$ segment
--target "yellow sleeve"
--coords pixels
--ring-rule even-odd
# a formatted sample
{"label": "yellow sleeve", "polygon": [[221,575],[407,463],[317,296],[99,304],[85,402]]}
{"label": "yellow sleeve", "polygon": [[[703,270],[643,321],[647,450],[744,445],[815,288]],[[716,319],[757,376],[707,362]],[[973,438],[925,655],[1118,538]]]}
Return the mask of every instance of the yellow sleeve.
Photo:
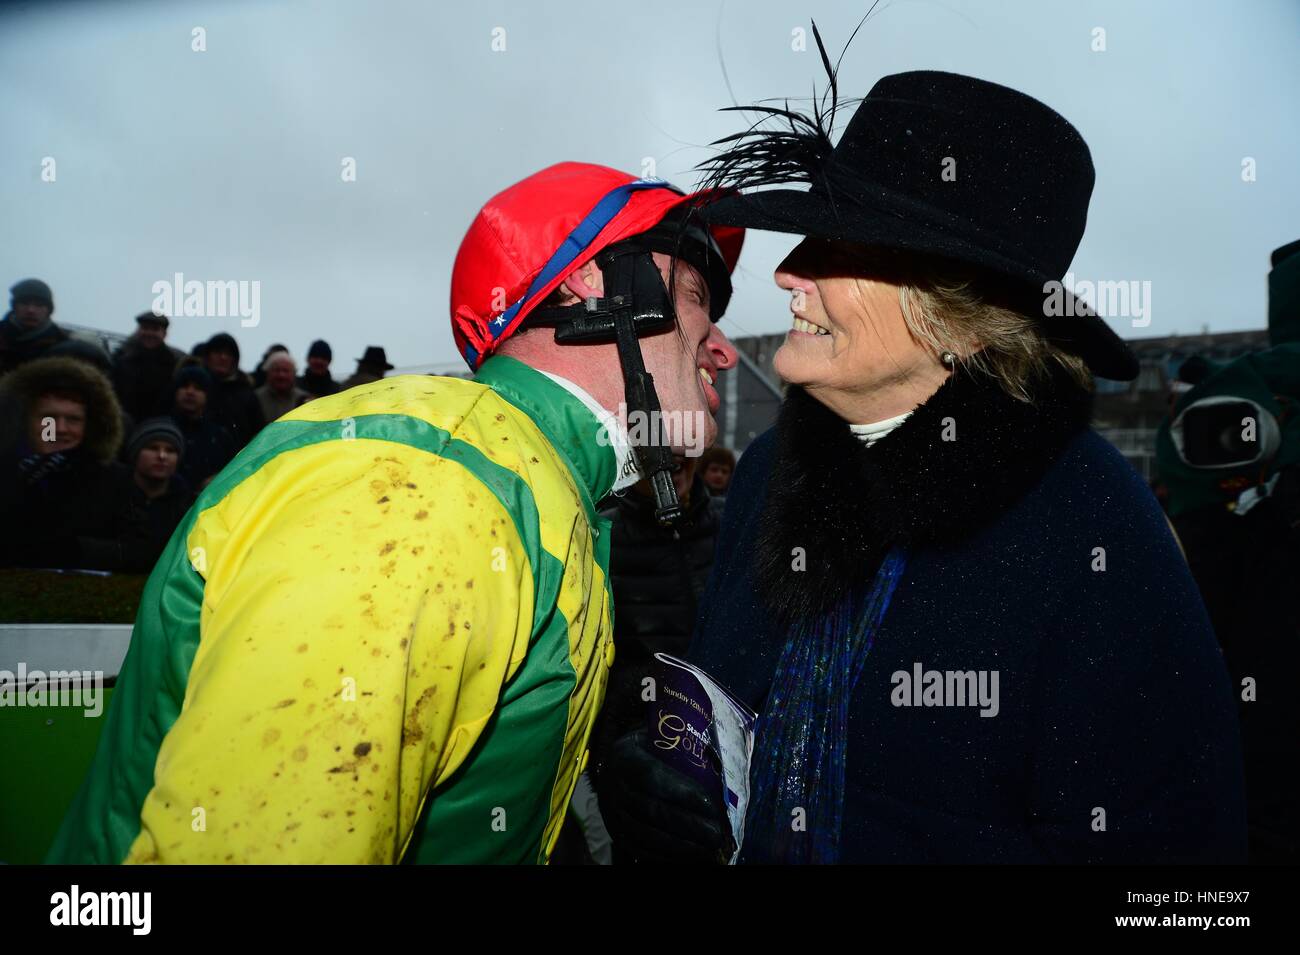
{"label": "yellow sleeve", "polygon": [[355,447],[340,455],[337,441],[280,454],[201,516],[189,538],[190,553],[207,562],[200,636],[180,716],[163,742],[129,862],[392,863],[401,858],[428,793],[454,772],[471,750],[528,649],[533,617],[533,573],[510,514],[462,463],[375,440],[359,466]]}

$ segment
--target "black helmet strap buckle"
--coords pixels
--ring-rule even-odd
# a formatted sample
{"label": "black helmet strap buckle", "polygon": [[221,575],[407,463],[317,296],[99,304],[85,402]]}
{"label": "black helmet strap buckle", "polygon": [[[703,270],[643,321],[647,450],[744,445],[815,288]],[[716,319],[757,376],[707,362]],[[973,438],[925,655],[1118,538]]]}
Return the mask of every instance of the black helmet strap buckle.
{"label": "black helmet strap buckle", "polygon": [[[556,343],[569,344],[605,342],[612,340],[616,343],[624,378],[627,409],[652,423],[662,421],[661,408],[651,374],[646,370],[638,337],[675,326],[676,312],[650,249],[631,239],[602,250],[595,258],[604,278],[604,297],[591,297],[579,304],[535,310],[528,319],[530,324],[555,327]],[[671,477],[676,464],[671,450],[651,428],[652,441],[633,447],[644,473],[648,476],[655,496],[657,521],[667,526],[676,523],[685,513]]]}

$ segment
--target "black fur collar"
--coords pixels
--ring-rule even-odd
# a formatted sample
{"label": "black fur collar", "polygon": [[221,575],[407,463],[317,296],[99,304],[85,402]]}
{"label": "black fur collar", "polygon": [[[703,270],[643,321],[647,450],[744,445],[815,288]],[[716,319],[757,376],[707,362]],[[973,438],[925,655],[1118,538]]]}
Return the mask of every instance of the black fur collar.
{"label": "black fur collar", "polygon": [[[849,592],[868,585],[887,549],[895,543],[912,546],[938,545],[963,539],[992,521],[1033,487],[1070,439],[1089,424],[1093,397],[1059,370],[1037,388],[1033,405],[1011,399],[989,376],[961,368],[895,430],[868,449],[840,418],[798,386],[790,386],[778,419],[776,453],[758,533],[757,580],[769,608],[783,625],[824,614]],[[799,547],[807,559],[804,573],[792,571]]]}

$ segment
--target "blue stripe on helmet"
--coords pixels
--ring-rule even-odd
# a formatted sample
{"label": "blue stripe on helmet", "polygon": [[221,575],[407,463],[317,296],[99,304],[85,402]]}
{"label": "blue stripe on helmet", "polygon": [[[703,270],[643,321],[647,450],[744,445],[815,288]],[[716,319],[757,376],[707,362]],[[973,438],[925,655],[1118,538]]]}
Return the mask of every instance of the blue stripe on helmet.
{"label": "blue stripe on helmet", "polygon": [[556,250],[522,297],[489,324],[494,339],[498,338],[509,326],[524,304],[542,287],[570,267],[628,202],[633,192],[650,188],[675,188],[662,179],[639,179],[612,190],[602,198],[584,220],[577,225]]}
{"label": "blue stripe on helmet", "polygon": [[[633,192],[654,188],[666,188],[681,193],[666,180],[644,178],[622,185],[607,193],[563,241],[528,287],[524,295],[488,324],[493,341],[499,339],[510,327],[525,303],[542,287],[571,267],[573,262],[586,250],[600,233],[626,205]],[[477,351],[467,343],[464,357],[472,370],[476,369],[479,358]]]}

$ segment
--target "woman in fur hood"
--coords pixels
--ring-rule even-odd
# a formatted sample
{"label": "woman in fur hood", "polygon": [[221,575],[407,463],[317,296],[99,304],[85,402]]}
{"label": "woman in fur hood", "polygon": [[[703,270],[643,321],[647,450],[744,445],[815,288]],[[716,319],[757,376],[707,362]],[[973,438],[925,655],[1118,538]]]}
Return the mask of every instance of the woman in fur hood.
{"label": "woman in fur hood", "polygon": [[[777,425],[746,449],[729,490],[727,514],[689,658],[759,712],[740,862],[1194,862],[1243,860],[1245,847],[1244,791],[1233,693],[1200,597],[1154,497],[1118,451],[1089,429],[1093,374],[1131,380],[1138,364],[1112,330],[1059,287],[1082,236],[1094,174],[1088,148],[1076,130],[1046,105],[1005,87],[950,73],[916,72],[884,77],[858,107],[836,147],[829,143],[830,114],[770,109],[789,129],[742,132],[714,162],[712,185],[733,189],[802,180],[810,190],[766,189],[723,198],[703,213],[712,222],[802,235],[804,240],[775,271],[776,284],[790,295],[792,327],[775,365],[789,387]],[[718,799],[650,754],[642,734],[624,737],[605,772],[601,795],[616,846],[647,862],[726,859],[730,831]]]}
{"label": "woman in fur hood", "polygon": [[77,568],[143,572],[148,570],[147,527],[144,516],[131,502],[129,473],[115,458],[123,438],[121,410],[107,377],[88,363],[68,356],[33,360],[0,379],[0,450],[0,528],[3,534],[0,563],[6,566]]}

